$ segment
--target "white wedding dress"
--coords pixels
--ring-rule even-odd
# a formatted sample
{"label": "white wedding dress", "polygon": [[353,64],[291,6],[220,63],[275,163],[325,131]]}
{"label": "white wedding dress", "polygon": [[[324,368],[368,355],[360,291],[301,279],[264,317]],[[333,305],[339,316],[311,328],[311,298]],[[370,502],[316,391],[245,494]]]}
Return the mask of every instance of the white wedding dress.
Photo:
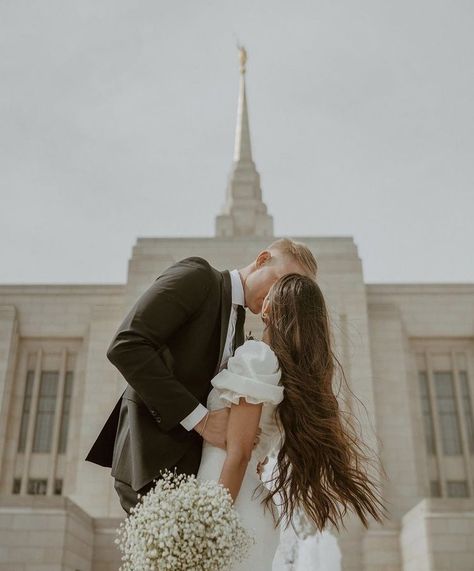
{"label": "white wedding dress", "polygon": [[[248,340],[237,348],[233,357],[228,358],[227,369],[221,370],[211,381],[213,386],[207,400],[208,409],[213,410],[239,403],[239,399],[243,397],[251,404],[263,403],[260,424],[261,431],[259,443],[253,451],[238,495],[234,505],[240,516],[242,523],[256,541],[245,560],[233,566],[230,571],[271,571],[273,558],[279,542],[279,529],[274,527],[274,521],[270,509],[265,509],[260,500],[268,493],[257,472],[257,463],[264,459],[279,439],[279,433],[274,417],[275,407],[283,398],[283,388],[279,383],[281,375],[277,358],[274,352],[264,341]],[[201,462],[197,476],[201,480],[213,480],[218,481],[226,455],[225,451],[204,441]],[[273,505],[273,509],[276,513],[277,508]]]}

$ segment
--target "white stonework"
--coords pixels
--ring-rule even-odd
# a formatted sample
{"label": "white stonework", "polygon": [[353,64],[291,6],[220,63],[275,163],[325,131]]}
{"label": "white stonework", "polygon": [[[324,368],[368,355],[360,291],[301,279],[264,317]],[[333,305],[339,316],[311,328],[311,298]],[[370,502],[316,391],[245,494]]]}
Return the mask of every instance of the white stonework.
{"label": "white stonework", "polygon": [[404,571],[472,571],[474,559],[474,499],[452,499],[448,502],[444,500],[431,498],[423,500],[402,517],[402,530],[400,535],[403,565]]}
{"label": "white stonework", "polygon": [[[177,260],[199,254],[220,270],[244,267],[274,239],[271,217],[266,213],[251,155],[244,87],[242,77],[240,129],[231,183],[224,212],[218,217],[216,238],[139,238],[132,251],[125,285],[0,285],[0,571],[111,571],[119,568],[120,558],[112,539],[123,515],[109,470],[83,460],[126,383],[106,358],[106,351],[115,330],[132,304],[163,270]],[[341,402],[358,416],[364,440],[379,454],[388,476],[381,481],[391,516],[384,526],[372,525],[366,531],[356,518],[348,516],[343,532],[330,531],[342,554],[340,569],[356,571],[474,570],[474,449],[470,448],[467,402],[462,392],[465,374],[471,397],[471,416],[474,393],[474,284],[366,284],[356,244],[351,237],[290,236],[309,245],[319,264],[318,280],[326,298],[334,334],[335,349],[351,387],[363,406],[346,391],[341,392]],[[31,382],[30,410],[35,410],[42,371],[58,371],[59,385],[64,387],[67,371],[73,374],[66,450],[57,454],[35,451],[34,414],[23,424],[23,448],[19,450],[27,377]],[[441,414],[433,417],[436,452],[427,452],[426,424],[418,371],[425,371],[432,405],[437,406],[433,388],[438,372],[452,374],[457,414],[461,417],[458,436],[446,444]],[[280,555],[278,569],[319,569],[317,560],[330,560],[318,554],[311,566],[311,548],[330,545],[331,541],[303,540],[299,565]],[[244,328],[258,338],[262,331],[260,318],[249,314]],[[36,479],[35,487],[45,480],[45,495],[28,494],[27,479]],[[53,443],[60,440],[61,418],[59,412],[52,424]],[[295,539],[286,533],[283,544],[299,547]],[[60,494],[54,494],[54,480],[63,480]],[[454,447],[455,453],[444,454],[441,444]],[[335,571],[340,565],[335,563],[323,571]],[[254,209],[247,220],[246,208]],[[243,182],[249,172],[247,188]]]}
{"label": "white stonework", "polygon": [[216,237],[262,236],[267,237],[273,236],[273,218],[267,212],[267,208],[262,199],[262,191],[260,185],[260,177],[252,157],[245,80],[245,72],[241,69],[236,132],[233,165],[229,176],[226,195],[226,201],[222,209],[221,214],[216,217]]}

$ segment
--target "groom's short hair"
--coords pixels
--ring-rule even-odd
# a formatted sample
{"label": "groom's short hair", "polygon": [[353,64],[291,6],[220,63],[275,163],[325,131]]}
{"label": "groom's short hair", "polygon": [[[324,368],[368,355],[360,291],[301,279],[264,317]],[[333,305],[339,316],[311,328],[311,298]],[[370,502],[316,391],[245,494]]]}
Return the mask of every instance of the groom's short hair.
{"label": "groom's short hair", "polygon": [[316,279],[317,270],[318,268],[316,260],[313,254],[307,245],[301,242],[298,242],[288,238],[282,238],[275,241],[268,246],[267,250],[277,250],[284,255],[288,256],[298,263],[301,268],[306,271],[308,275],[314,279]]}

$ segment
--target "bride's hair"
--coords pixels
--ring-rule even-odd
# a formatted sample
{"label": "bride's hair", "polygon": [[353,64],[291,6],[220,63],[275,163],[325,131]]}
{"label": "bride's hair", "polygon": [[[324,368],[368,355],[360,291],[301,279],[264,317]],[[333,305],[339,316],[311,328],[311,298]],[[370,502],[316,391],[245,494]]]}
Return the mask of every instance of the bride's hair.
{"label": "bride's hair", "polygon": [[[278,280],[270,290],[267,326],[268,342],[277,356],[282,374],[281,381],[284,388],[284,398],[275,411],[277,422],[281,430],[282,444],[277,456],[276,474],[273,478],[272,492],[263,501],[268,506],[274,496],[279,495],[281,499],[279,522],[285,518],[290,521],[295,510],[300,510],[309,517],[320,531],[330,522],[338,529],[348,508],[352,508],[367,528],[369,514],[380,523],[386,515],[377,480],[369,476],[369,469],[377,455],[362,443],[352,423],[353,415],[343,412],[333,391],[333,379],[338,365],[347,384],[342,367],[332,350],[330,325],[323,295],[315,280],[299,274],[287,274]],[[380,463],[378,468],[384,471]]]}

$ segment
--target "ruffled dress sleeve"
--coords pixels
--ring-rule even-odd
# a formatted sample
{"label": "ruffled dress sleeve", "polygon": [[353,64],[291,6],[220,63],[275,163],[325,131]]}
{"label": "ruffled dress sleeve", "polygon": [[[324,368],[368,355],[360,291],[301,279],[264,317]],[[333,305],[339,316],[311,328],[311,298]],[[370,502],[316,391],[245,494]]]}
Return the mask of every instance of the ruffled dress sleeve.
{"label": "ruffled dress sleeve", "polygon": [[227,406],[238,404],[242,396],[248,403],[255,404],[263,403],[277,405],[282,401],[284,388],[279,383],[281,376],[278,360],[274,352],[265,342],[256,340],[247,340],[244,344],[238,347],[233,355],[229,358],[226,369],[221,370],[212,380],[211,384],[219,390],[219,396]]}

